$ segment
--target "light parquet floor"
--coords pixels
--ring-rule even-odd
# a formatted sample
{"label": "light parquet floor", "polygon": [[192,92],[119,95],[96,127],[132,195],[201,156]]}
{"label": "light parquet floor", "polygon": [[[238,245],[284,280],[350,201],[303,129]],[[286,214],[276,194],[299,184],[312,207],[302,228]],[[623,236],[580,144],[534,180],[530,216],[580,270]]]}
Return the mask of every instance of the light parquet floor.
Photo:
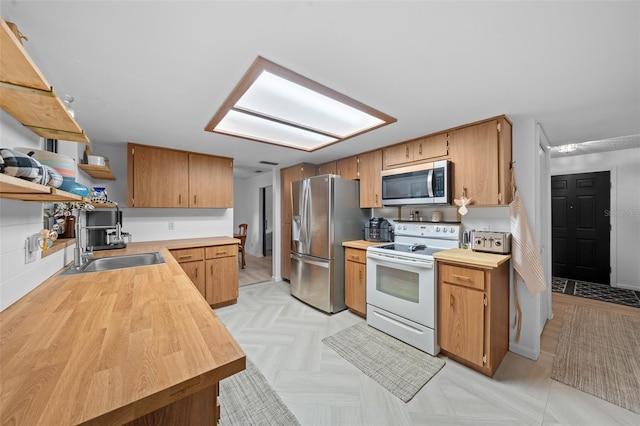
{"label": "light parquet floor", "polygon": [[483,424],[500,425],[599,425],[640,424],[639,415],[549,379],[554,358],[558,324],[567,306],[578,298],[569,296],[556,307],[556,294],[552,295],[556,318],[543,331],[542,352],[538,360],[534,361],[509,352],[492,380],[445,357],[447,364],[409,403],[402,402],[322,343],[322,339],[363,319],[347,311],[329,316],[291,297],[288,283],[279,281],[249,285],[241,288],[238,303],[215,311],[293,413],[303,425],[473,425]]}
{"label": "light parquet floor", "polygon": [[248,254],[245,254],[245,268],[239,268],[239,285],[240,287],[251,284],[273,280],[272,271],[272,256],[259,257]]}

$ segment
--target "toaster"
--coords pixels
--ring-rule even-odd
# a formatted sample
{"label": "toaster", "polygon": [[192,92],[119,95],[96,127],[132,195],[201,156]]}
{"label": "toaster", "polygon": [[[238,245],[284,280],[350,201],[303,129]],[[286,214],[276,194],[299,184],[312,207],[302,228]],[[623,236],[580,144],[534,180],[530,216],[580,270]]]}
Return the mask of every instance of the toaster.
{"label": "toaster", "polygon": [[471,239],[471,249],[474,251],[502,254],[508,254],[511,250],[511,234],[507,232],[473,231],[473,235]]}

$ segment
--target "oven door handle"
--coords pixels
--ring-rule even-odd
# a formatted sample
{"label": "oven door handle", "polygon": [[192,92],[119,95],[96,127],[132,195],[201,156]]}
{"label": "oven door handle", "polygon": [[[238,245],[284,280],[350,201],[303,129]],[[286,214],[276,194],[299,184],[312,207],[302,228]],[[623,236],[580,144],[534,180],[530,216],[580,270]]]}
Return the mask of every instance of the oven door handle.
{"label": "oven door handle", "polygon": [[427,269],[433,269],[434,263],[432,260],[418,259],[401,258],[394,256],[390,256],[373,252],[366,254],[368,259],[372,259],[374,261],[379,261],[387,264],[388,265],[402,265],[411,266],[416,268]]}

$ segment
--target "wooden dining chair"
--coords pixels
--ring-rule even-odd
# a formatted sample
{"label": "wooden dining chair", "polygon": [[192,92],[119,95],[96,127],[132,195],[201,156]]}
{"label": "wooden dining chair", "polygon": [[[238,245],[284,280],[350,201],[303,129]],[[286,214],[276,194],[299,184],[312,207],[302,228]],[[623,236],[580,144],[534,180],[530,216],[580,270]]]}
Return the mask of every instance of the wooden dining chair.
{"label": "wooden dining chair", "polygon": [[239,225],[239,232],[236,236],[240,239],[240,243],[238,249],[239,249],[239,253],[241,256],[241,268],[244,269],[246,264],[245,259],[245,247],[248,224],[244,223]]}

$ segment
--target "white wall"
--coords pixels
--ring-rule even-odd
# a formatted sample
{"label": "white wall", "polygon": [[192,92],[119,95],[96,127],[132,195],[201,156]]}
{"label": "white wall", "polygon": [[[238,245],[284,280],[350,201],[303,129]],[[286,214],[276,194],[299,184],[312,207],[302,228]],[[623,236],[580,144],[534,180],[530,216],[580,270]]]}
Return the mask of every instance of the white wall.
{"label": "white wall", "polygon": [[[239,224],[244,223],[248,224],[246,244],[246,252],[251,255],[261,257],[262,255],[262,236],[260,230],[260,214],[261,210],[260,197],[260,192],[261,188],[270,187],[275,188],[273,176],[274,172],[267,172],[248,179],[234,179],[234,208],[233,227],[236,232]],[[271,198],[271,205],[266,208],[271,211],[267,216],[274,217],[273,213],[275,201],[273,195]],[[274,227],[273,220],[270,220],[270,229],[274,232]],[[275,248],[275,239],[272,240]]]}
{"label": "white wall", "polygon": [[[32,290],[72,260],[72,253],[71,248],[59,251],[43,258],[38,253],[34,262],[27,264],[25,260],[25,241],[28,236],[38,233],[43,227],[43,205],[39,202],[29,202],[0,198],[0,310],[3,310]],[[4,148],[27,147],[37,149],[43,149],[43,143],[39,137],[3,111],[0,111],[0,146]],[[59,152],[74,158],[84,149],[84,144],[59,141]],[[88,182],[80,180],[84,185]]]}
{"label": "white wall", "polygon": [[[111,170],[116,178],[116,181],[94,181],[96,185],[105,187],[109,198],[118,203],[119,207],[123,212],[123,231],[128,232],[132,235],[133,241],[150,241],[219,236],[232,236],[234,231],[233,224],[234,208],[223,209],[136,208],[127,208],[127,151],[126,144],[92,143],[92,153],[108,157]],[[158,191],[162,191],[162,183],[158,182]],[[234,195],[234,207],[239,199]]]}
{"label": "white wall", "polygon": [[640,291],[640,262],[638,262],[638,253],[640,249],[640,148],[636,148],[609,152],[561,157],[551,159],[551,175],[557,175],[594,172],[599,171],[611,171],[611,178],[612,182],[610,215],[611,215],[612,286],[625,288]]}

